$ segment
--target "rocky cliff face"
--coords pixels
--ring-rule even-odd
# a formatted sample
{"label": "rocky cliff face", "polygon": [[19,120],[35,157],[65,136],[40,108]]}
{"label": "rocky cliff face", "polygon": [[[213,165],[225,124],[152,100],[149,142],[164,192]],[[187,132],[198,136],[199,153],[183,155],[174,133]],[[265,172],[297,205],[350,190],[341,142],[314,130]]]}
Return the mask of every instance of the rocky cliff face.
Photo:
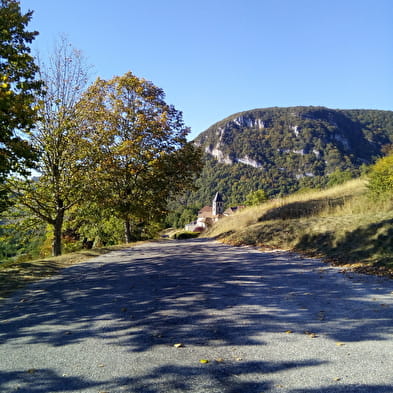
{"label": "rocky cliff face", "polygon": [[[252,129],[261,130],[265,128],[264,120],[255,116],[251,112],[222,122],[223,124],[218,124],[213,126],[214,131],[209,128],[206,132],[198,137],[195,141],[197,145],[202,145],[206,139],[205,136],[209,139],[216,139],[215,143],[204,146],[204,150],[206,153],[211,155],[219,162],[227,164],[233,164],[237,162],[252,166],[256,168],[262,167],[261,163],[259,163],[246,155],[243,157],[237,157],[236,154],[231,156],[223,152],[227,150],[224,146],[229,145],[233,142],[233,130],[237,130]],[[209,138],[209,133],[213,131],[216,138]]]}
{"label": "rocky cliff face", "polygon": [[205,151],[206,166],[197,184],[199,190],[190,196],[190,202],[197,204],[209,203],[216,190],[222,192],[230,203],[241,204],[248,193],[257,189],[263,189],[271,196],[293,192],[302,187],[317,187],[325,185],[331,173],[337,170],[347,171],[355,175],[359,174],[361,165],[373,163],[377,157],[381,155],[381,146],[393,143],[393,111],[357,110],[337,110],[321,107],[290,107],[258,109],[235,114],[213,125],[193,141]]}
{"label": "rocky cliff face", "polygon": [[[280,167],[289,167],[285,163],[297,171],[296,176],[326,175],[338,168],[357,167],[363,163],[371,163],[379,153],[382,145],[393,142],[393,128],[385,124],[386,116],[392,120],[393,112],[375,111],[355,111],[335,110],[318,107],[294,107],[292,108],[277,108],[259,109],[233,115],[215,124],[196,138],[195,143],[203,148],[206,153],[215,158],[217,162],[229,165],[240,163],[264,170],[273,165]],[[363,121],[359,120],[359,114],[368,115]]]}

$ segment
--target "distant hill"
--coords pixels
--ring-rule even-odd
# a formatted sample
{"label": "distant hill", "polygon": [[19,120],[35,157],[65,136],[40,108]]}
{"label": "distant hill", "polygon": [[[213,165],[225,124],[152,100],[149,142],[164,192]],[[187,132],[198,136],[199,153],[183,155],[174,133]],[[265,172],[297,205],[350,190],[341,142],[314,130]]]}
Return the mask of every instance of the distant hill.
{"label": "distant hill", "polygon": [[248,111],[234,114],[216,123],[200,134],[194,141],[205,153],[206,166],[196,185],[199,189],[188,196],[188,204],[202,205],[210,203],[215,192],[220,191],[224,196],[228,205],[242,203],[249,192],[263,188],[270,196],[287,194],[304,187],[322,186],[326,184],[329,175],[337,170],[358,174],[363,164],[368,165],[372,163],[380,156],[382,147],[393,143],[393,111],[369,110],[339,110],[322,107],[295,107],[279,108],[275,107]]}

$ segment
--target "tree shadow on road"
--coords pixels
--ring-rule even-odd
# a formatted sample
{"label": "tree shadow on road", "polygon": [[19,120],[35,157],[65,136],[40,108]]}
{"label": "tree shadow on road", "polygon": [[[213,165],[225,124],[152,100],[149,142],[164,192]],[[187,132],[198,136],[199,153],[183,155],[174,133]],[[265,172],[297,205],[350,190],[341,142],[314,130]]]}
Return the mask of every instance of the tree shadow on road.
{"label": "tree shadow on road", "polygon": [[287,370],[291,368],[311,367],[321,364],[313,361],[296,363],[285,362],[276,364],[263,362],[245,362],[240,365],[217,365],[210,367],[186,367],[169,365],[156,368],[142,376],[132,377],[122,377],[100,380],[78,376],[60,375],[49,369],[42,369],[25,371],[9,372],[0,371],[0,390],[6,392],[30,393],[83,392],[115,392],[119,391],[131,393],[161,393],[166,392],[181,393],[189,391],[216,393],[259,393],[268,391],[298,393],[340,393],[344,392],[369,393],[392,393],[392,386],[387,384],[371,385],[337,383],[323,387],[303,389],[293,389],[289,386],[278,385],[270,381],[258,381],[258,377],[251,381],[242,381],[239,377],[244,379],[249,375],[262,375]]}
{"label": "tree shadow on road", "polygon": [[[33,285],[3,304],[0,310],[0,344],[21,340],[25,345],[44,344],[54,347],[60,347],[92,339],[103,340],[125,352],[143,354],[155,347],[173,348],[173,344],[179,343],[198,348],[205,347],[207,353],[214,353],[214,348],[233,346],[241,349],[251,345],[265,345],[265,335],[278,333],[287,338],[286,331],[298,333],[311,332],[328,337],[335,341],[358,342],[366,340],[382,340],[393,331],[393,304],[380,304],[365,295],[364,281],[377,292],[388,293],[393,290],[390,282],[382,289],[383,284],[375,278],[356,276],[348,279],[327,270],[311,259],[302,259],[295,255],[289,259],[285,253],[260,253],[250,249],[237,249],[201,239],[182,242],[154,243],[105,255],[93,261],[69,268],[63,275]],[[217,392],[259,392],[272,388],[267,381],[256,382],[242,381],[232,376],[253,373],[272,374],[294,364],[251,360],[237,363],[232,360],[224,363],[181,367],[170,365],[170,358],[167,365],[148,372],[139,380],[132,378],[128,381],[115,379],[106,381],[102,385],[135,386],[130,392],[156,393],[166,391],[154,387],[162,375],[173,376],[171,391],[187,391],[187,386],[176,388],[175,383],[187,384],[210,372],[212,384],[217,383]],[[60,377],[52,370],[41,370],[46,381],[53,384],[42,389],[38,386],[28,392],[49,392],[80,390],[100,387],[101,382]],[[23,370],[18,372],[3,372],[0,377],[0,388],[10,381],[24,380]],[[304,368],[320,364],[318,359],[307,359],[295,367]],[[369,387],[368,392],[384,392],[385,387]],[[325,392],[353,391],[336,386]],[[66,382],[66,388],[58,387]]]}
{"label": "tree shadow on road", "polygon": [[[0,391],[16,391],[20,393],[49,393],[78,391],[119,391],[116,389],[127,392],[159,393],[166,392],[184,392],[191,391],[198,385],[197,392],[207,392],[234,393],[245,392],[249,393],[265,391],[273,387],[269,381],[242,381],[238,377],[258,373],[272,373],[293,368],[316,366],[319,362],[286,362],[274,364],[262,362],[245,362],[241,365],[227,364],[215,364],[191,367],[174,365],[167,365],[156,368],[140,376],[126,377],[116,377],[106,380],[95,381],[90,378],[65,375],[60,375],[49,369],[42,369],[11,372],[0,371]],[[12,389],[8,387],[16,381],[18,385]]]}

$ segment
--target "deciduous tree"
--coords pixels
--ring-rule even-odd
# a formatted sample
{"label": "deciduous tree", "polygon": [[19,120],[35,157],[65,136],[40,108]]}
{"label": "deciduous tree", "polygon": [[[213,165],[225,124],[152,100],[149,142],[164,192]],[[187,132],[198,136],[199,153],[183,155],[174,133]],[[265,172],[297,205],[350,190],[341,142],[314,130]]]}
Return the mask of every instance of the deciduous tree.
{"label": "deciduous tree", "polygon": [[36,169],[40,175],[35,178],[15,179],[11,182],[11,186],[20,203],[26,206],[38,217],[52,226],[54,235],[53,244],[53,255],[61,255],[61,245],[62,229],[66,212],[82,199],[89,185],[88,178],[88,172],[91,167],[90,142],[80,133],[78,114],[76,110],[76,105],[88,81],[88,67],[81,52],[73,48],[64,36],[58,42],[52,55],[47,63],[40,64],[40,75],[45,84],[46,93],[39,105],[39,120],[31,136],[32,145],[39,154],[39,160]]}
{"label": "deciduous tree", "polygon": [[96,157],[99,157],[99,165],[95,172],[97,190],[96,194],[100,203],[113,209],[118,217],[124,221],[126,242],[131,242],[135,237],[136,228],[160,218],[166,213],[168,200],[192,185],[195,174],[201,170],[200,150],[186,141],[189,130],[184,124],[181,113],[164,101],[164,91],[150,82],[135,76],[130,72],[108,81],[98,79],[87,91],[80,103],[80,109],[85,120],[84,131],[96,145]]}

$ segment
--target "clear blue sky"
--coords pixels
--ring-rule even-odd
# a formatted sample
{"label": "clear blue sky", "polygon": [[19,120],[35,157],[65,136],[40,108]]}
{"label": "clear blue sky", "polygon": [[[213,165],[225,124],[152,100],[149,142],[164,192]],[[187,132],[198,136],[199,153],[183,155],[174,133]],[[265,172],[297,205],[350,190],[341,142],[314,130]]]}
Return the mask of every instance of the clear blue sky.
{"label": "clear blue sky", "polygon": [[82,51],[94,67],[93,74],[106,79],[131,71],[136,75],[150,80],[166,92],[167,101],[183,112],[184,121],[192,128],[192,138],[214,123],[233,113],[249,109],[278,106],[315,105],[346,109],[353,108],[393,110],[393,0],[110,0],[21,0],[22,10],[32,9],[34,13],[29,29],[39,30],[40,34],[33,45],[42,55],[52,51],[54,42],[64,32],[72,45]]}

